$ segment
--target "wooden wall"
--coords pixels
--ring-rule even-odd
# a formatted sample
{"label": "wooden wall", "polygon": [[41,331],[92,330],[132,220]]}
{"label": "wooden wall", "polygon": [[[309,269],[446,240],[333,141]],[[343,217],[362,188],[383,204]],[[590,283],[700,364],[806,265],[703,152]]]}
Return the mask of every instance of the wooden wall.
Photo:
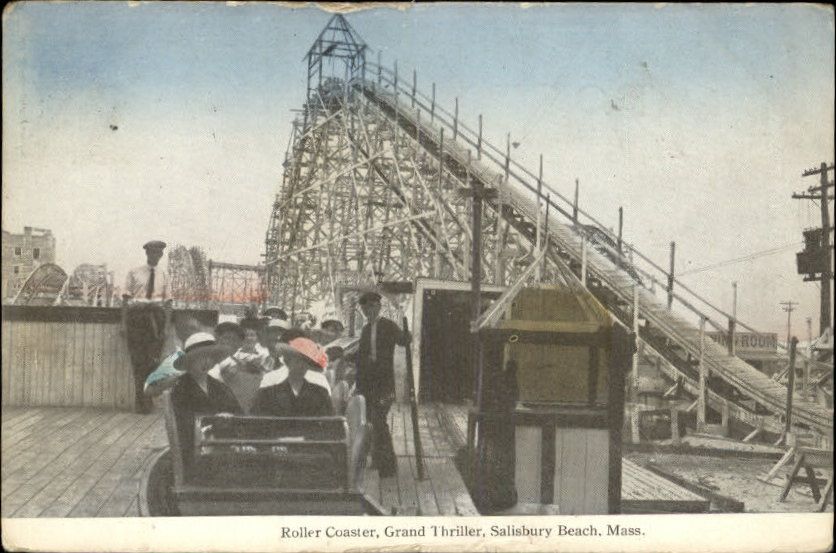
{"label": "wooden wall", "polygon": [[[548,465],[553,465],[553,503],[557,505],[561,515],[608,514],[609,474],[609,432],[605,429],[575,428],[556,427],[553,431],[553,457]],[[543,432],[549,429],[533,426],[518,426],[516,430],[517,454],[515,473],[515,480],[519,503],[543,503],[541,492],[544,465],[541,461],[543,450]]]}
{"label": "wooden wall", "polygon": [[[3,306],[2,335],[2,405],[7,406],[81,406],[129,410],[133,408],[134,389],[131,365],[125,341],[120,335],[121,315],[119,308],[51,306]],[[217,320],[217,313],[213,311],[187,311],[209,326]]]}

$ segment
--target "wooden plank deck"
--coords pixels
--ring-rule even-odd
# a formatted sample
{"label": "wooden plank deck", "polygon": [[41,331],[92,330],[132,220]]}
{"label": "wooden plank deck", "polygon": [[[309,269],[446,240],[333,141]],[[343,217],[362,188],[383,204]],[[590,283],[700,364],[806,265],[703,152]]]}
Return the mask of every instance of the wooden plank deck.
{"label": "wooden plank deck", "polygon": [[[108,517],[139,516],[137,497],[144,468],[153,456],[167,445],[162,414],[145,415],[81,407],[4,407],[2,411],[2,506],[0,513],[4,517]],[[369,495],[380,502],[387,511],[399,515],[478,515],[453,461],[454,445],[440,424],[434,406],[421,407],[419,427],[424,447],[425,480],[418,480],[416,462],[413,451],[411,418],[408,405],[395,404],[390,412],[389,422],[397,457],[398,472],[396,477],[380,479],[376,470],[366,469],[366,490]]]}

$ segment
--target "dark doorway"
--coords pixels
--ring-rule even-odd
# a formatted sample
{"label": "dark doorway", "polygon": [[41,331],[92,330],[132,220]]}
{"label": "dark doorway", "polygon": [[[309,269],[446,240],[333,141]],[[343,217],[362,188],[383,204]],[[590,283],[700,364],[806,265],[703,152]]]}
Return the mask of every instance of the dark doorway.
{"label": "dark doorway", "polygon": [[[471,364],[471,335],[469,331],[471,316],[471,300],[470,291],[429,289],[423,293],[421,352],[420,398],[427,401],[451,403],[459,403],[472,398],[475,385],[475,378]],[[500,295],[498,292],[482,292],[483,306]]]}

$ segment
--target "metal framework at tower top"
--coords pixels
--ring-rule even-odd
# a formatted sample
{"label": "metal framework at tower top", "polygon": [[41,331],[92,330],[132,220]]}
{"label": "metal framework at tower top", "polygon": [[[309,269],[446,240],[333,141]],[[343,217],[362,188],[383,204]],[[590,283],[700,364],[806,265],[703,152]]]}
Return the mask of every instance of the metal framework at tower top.
{"label": "metal framework at tower top", "polygon": [[[330,76],[341,81],[346,84],[358,79],[364,79],[365,59],[367,46],[343,16],[338,14],[331,18],[305,56],[308,65],[307,78],[307,98],[309,102],[322,86],[325,73],[330,70]],[[326,63],[331,67],[325,67]]]}

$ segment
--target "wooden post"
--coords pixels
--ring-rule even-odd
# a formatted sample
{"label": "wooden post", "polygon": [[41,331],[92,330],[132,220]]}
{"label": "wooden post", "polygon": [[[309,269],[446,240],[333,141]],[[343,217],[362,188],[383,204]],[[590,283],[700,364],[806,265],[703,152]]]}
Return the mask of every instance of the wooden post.
{"label": "wooden post", "polygon": [[796,351],[798,340],[795,336],[790,341],[790,354],[788,375],[786,407],[785,426],[785,433],[788,444],[790,441],[792,414],[793,397],[795,380],[795,369]]}
{"label": "wooden post", "polygon": [[394,62],[394,72],[393,93],[394,93],[396,98],[397,98],[398,90],[398,64],[396,59]]}
{"label": "wooden post", "polygon": [[581,257],[581,281],[583,286],[587,287],[587,249],[586,238],[582,236],[581,243],[581,250],[582,248]]}
{"label": "wooden post", "polygon": [[617,250],[618,250],[619,254],[622,252],[622,242],[623,220],[623,207],[619,205],[618,214],[619,212],[618,223]]}
{"label": "wooden post", "polygon": [[820,201],[822,228],[822,250],[824,258],[823,269],[820,282],[821,291],[820,298],[820,335],[824,334],[825,330],[831,327],[831,287],[833,255],[830,240],[830,231],[831,227],[828,196],[828,188],[832,186],[828,181],[827,174],[827,163],[821,163],[820,170]]}
{"label": "wooden post", "polygon": [[378,88],[382,88],[382,70],[381,55],[381,51],[378,51],[377,62],[377,82]]}
{"label": "wooden post", "polygon": [[579,190],[579,180],[577,177],[575,180],[575,189],[573,207],[573,222],[576,226],[578,223],[578,212]]}
{"label": "wooden post", "polygon": [[[541,217],[541,204],[542,186],[543,164],[543,155],[540,153],[539,166],[539,170],[537,184],[536,211],[536,227],[535,248],[537,253],[539,254],[541,247],[541,228],[542,224]],[[538,264],[535,275],[536,282],[540,284],[541,278],[541,269],[542,265]]]}
{"label": "wooden post", "polygon": [[[470,274],[471,268],[470,269],[471,257],[470,253],[472,246],[470,237],[466,232],[464,238],[463,256],[465,275],[465,277]],[[470,190],[472,185],[470,173],[471,165],[471,150],[467,151],[468,160],[466,170],[466,176],[465,181],[466,189]],[[472,212],[472,196],[468,196],[465,200],[467,210]]]}
{"label": "wooden post", "polygon": [[[407,392],[409,397],[411,420],[413,435],[413,443],[418,480],[424,480],[425,476],[422,444],[420,436],[419,424],[418,405],[415,389],[415,385],[412,358],[411,339],[406,344],[406,354]],[[403,333],[407,336],[409,336],[408,322],[407,317],[403,317],[402,322]]]}
{"label": "wooden post", "polygon": [[506,187],[499,187],[497,199],[497,217],[495,241],[495,252],[494,250],[495,263],[494,284],[498,286],[503,286],[504,268],[503,263],[501,263],[501,258],[503,251],[503,244],[504,238],[502,230],[504,201],[504,194],[507,187],[507,178],[505,182]]}
{"label": "wooden post", "polygon": [[421,117],[421,113],[420,109],[418,109],[416,115],[416,131],[415,138],[416,142],[420,143],[420,139]]}
{"label": "wooden post", "polygon": [[736,356],[736,347],[735,343],[736,335],[737,309],[737,283],[736,281],[732,283],[733,289],[733,294],[732,317],[729,322],[728,352],[730,356]]}
{"label": "wooden post", "polygon": [[802,394],[802,399],[806,400],[813,399],[809,389],[812,364],[814,357],[814,352],[812,342],[812,317],[806,317],[808,340],[807,353],[806,360],[804,364]]}
{"label": "wooden post", "polygon": [[640,443],[640,412],[638,404],[634,403],[633,402],[631,410],[631,440],[634,445]]}
{"label": "wooden post", "polygon": [[439,138],[438,161],[439,166],[438,181],[438,190],[440,194],[443,187],[443,160],[444,138],[444,128],[440,128]]}
{"label": "wooden post", "polygon": [[729,406],[728,401],[724,399],[721,410],[721,419],[722,435],[725,437],[729,436],[729,422],[730,410]]}
{"label": "wooden post", "polygon": [[637,341],[637,347],[632,356],[632,388],[634,393],[633,398],[637,403],[639,397],[639,375],[638,371],[639,359],[638,343],[639,327],[639,292],[638,285],[633,284],[633,312],[632,329]]}
{"label": "wooden post", "polygon": [[483,119],[482,114],[479,114],[478,119],[478,127],[477,150],[477,159],[481,159],[482,149],[482,137]]}
{"label": "wooden post", "polygon": [[411,97],[412,101],[411,103],[411,107],[415,107],[416,98],[417,82],[417,72],[414,68],[413,73],[412,93]]}
{"label": "wooden post", "polygon": [[430,109],[431,118],[431,122],[434,122],[434,117],[436,98],[436,85],[433,81],[432,85],[431,110]]}
{"label": "wooden post", "polygon": [[507,133],[506,138],[506,148],[505,171],[505,181],[507,182],[509,177],[510,165],[510,133]]}
{"label": "wooden post", "polygon": [[681,440],[680,439],[678,412],[679,412],[678,407],[672,407],[670,416],[671,428],[671,440],[673,444],[679,444]]}
{"label": "wooden post", "polygon": [[544,247],[548,248],[549,244],[550,244],[550,240],[548,232],[549,228],[550,203],[550,194],[546,194],[546,199],[545,221],[544,228]]}
{"label": "wooden post", "polygon": [[454,114],[453,129],[453,140],[457,139],[458,131],[458,120],[459,106],[458,97],[456,97],[455,100]]}
{"label": "wooden post", "polygon": [[[478,333],[471,333],[472,359],[472,369],[477,378],[476,408],[477,424],[475,439],[477,446],[475,479],[477,500],[482,501],[484,485],[484,471],[483,467],[485,450],[485,422],[482,416],[484,407],[484,381],[482,357],[482,346]],[[477,322],[481,313],[481,276],[482,220],[482,197],[484,190],[482,183],[478,179],[473,182],[472,195],[472,229],[473,235],[471,257],[472,255],[471,286],[471,305],[472,325]]]}
{"label": "wooden post", "polygon": [[697,428],[698,432],[703,432],[706,424],[706,397],[707,375],[707,367],[704,361],[704,349],[705,329],[706,319],[701,316],[700,325],[700,330],[699,357],[698,361],[699,365],[699,392],[697,408]]}
{"label": "wooden post", "polygon": [[675,242],[672,241],[670,244],[670,268],[668,276],[668,284],[667,288],[668,296],[668,309],[672,309],[673,297],[674,284],[675,258]]}

